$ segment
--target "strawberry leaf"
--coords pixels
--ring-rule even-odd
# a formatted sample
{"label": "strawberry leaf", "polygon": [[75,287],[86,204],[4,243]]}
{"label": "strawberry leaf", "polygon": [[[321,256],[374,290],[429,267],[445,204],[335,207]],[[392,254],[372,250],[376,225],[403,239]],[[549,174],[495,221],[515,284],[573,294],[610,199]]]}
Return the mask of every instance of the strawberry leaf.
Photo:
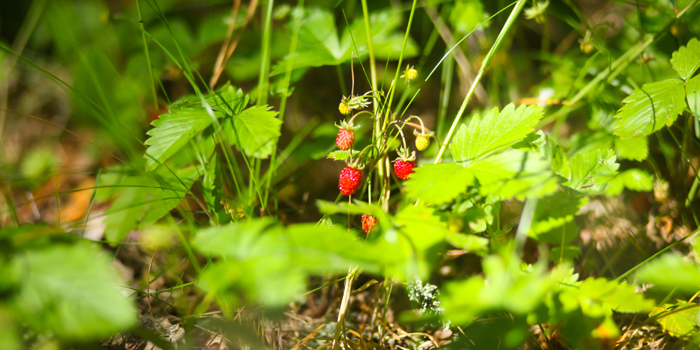
{"label": "strawberry leaf", "polygon": [[598,317],[611,316],[613,311],[631,313],[646,311],[651,310],[654,305],[653,301],[644,298],[643,294],[636,292],[636,287],[623,282],[610,281],[604,278],[597,278],[589,277],[589,278],[577,284],[577,288],[571,287],[564,288],[560,298],[565,309],[573,310],[580,307],[584,314],[591,317]]}
{"label": "strawberry leaf", "polygon": [[700,75],[694,77],[687,81],[686,86],[686,93],[688,105],[695,117],[700,119]]}
{"label": "strawberry leaf", "polygon": [[579,192],[586,194],[593,194],[602,191],[605,187],[607,182],[614,177],[619,166],[616,162],[616,157],[613,150],[600,149],[576,154],[570,161],[571,175],[565,185]]}
{"label": "strawberry leaf", "polygon": [[518,150],[509,150],[490,157],[475,164],[469,168],[478,180],[480,193],[483,196],[493,195],[507,199],[511,198],[524,199],[529,196],[542,196],[554,192],[557,187],[557,177],[552,173],[550,163],[537,153]]}
{"label": "strawberry leaf", "polygon": [[468,187],[474,184],[474,177],[470,170],[466,169],[455,163],[442,163],[440,164],[427,164],[416,168],[415,171],[405,183],[405,188],[409,197],[414,198],[419,198],[426,203],[431,204],[441,204],[451,201],[459,195],[466,192]]}
{"label": "strawberry leaf", "polygon": [[270,106],[255,106],[247,109],[236,115],[227,117],[224,121],[224,132],[231,143],[249,155],[258,158],[266,158],[272,153],[274,142],[280,134],[281,122],[276,116],[278,112],[272,111]]}
{"label": "strawberry leaf", "polygon": [[641,137],[629,138],[616,138],[614,141],[614,146],[616,154],[619,158],[619,159],[623,159],[641,161],[647,158],[649,149],[648,146],[648,141],[646,135]]}
{"label": "strawberry leaf", "polygon": [[[292,63],[292,69],[307,67],[317,67],[329,65],[337,65],[350,61],[352,57],[365,57],[368,53],[367,38],[364,19],[355,20],[339,37],[333,14],[328,10],[316,8],[304,10],[299,33],[299,49],[276,64],[272,70],[271,75],[283,74],[287,69],[288,63]],[[390,10],[374,11],[369,16],[370,27],[375,57],[381,59],[397,59],[402,48],[404,35],[396,30],[401,26],[403,19],[400,11]],[[418,52],[418,48],[413,40],[409,37],[403,57],[414,57]]]}
{"label": "strawberry leaf", "polygon": [[666,125],[671,125],[682,112],[686,106],[685,99],[685,91],[682,80],[671,79],[643,85],[641,89],[636,89],[627,97],[623,101],[624,105],[615,116],[617,119],[614,134],[626,138],[648,135],[660,129]]}
{"label": "strawberry leaf", "polygon": [[519,141],[532,132],[534,127],[542,117],[542,108],[537,106],[528,106],[522,105],[516,109],[513,104],[509,104],[499,113],[498,108],[493,108],[482,117],[475,114],[468,127],[463,123],[450,146],[453,157],[465,167],[481,160],[489,155],[504,149]]}
{"label": "strawberry leaf", "polygon": [[677,51],[672,54],[672,58],[670,60],[671,65],[681,78],[686,81],[691,77],[700,66],[700,41],[696,38],[692,38],[687,44],[687,46],[682,46]]}
{"label": "strawberry leaf", "polygon": [[102,339],[134,326],[137,320],[137,313],[133,303],[120,294],[119,278],[111,266],[111,259],[93,246],[85,243],[72,246],[59,245],[42,250],[33,250],[14,257],[11,266],[11,277],[22,281],[17,298],[13,301],[21,320],[40,333],[48,331],[61,338],[76,340]]}
{"label": "strawberry leaf", "polygon": [[[118,197],[105,212],[104,222],[105,226],[105,236],[109,242],[120,242],[132,230],[138,227],[145,227],[155,222],[166,215],[185,197],[187,191],[192,185],[198,176],[194,168],[176,171],[178,179],[169,174],[160,177],[156,174],[153,178],[140,175],[113,173],[104,174],[101,178],[102,185],[107,186],[104,190],[100,188],[96,194],[96,198],[105,201],[117,195]],[[108,188],[115,185],[120,186],[115,188]],[[182,187],[181,180],[187,188]]]}
{"label": "strawberry leaf", "polygon": [[653,318],[656,317],[656,321],[662,326],[663,330],[673,337],[682,338],[697,332],[698,304],[680,300],[677,304],[664,304],[663,307],[654,307],[648,316]]}
{"label": "strawberry leaf", "polygon": [[[184,146],[194,137],[212,124],[213,120],[203,108],[189,109],[171,110],[171,113],[161,115],[160,119],[156,120],[152,123],[154,128],[148,131],[149,138],[144,143],[149,146],[146,152],[146,171],[154,170],[161,163],[181,149]],[[222,116],[221,112],[216,112],[218,117]]]}
{"label": "strawberry leaf", "polygon": [[673,253],[667,253],[643,266],[637,273],[637,277],[640,283],[648,283],[653,284],[655,289],[657,288],[665,291],[678,290],[679,292],[696,293],[700,285],[700,266],[699,264],[684,260],[681,256]]}
{"label": "strawberry leaf", "polygon": [[605,190],[605,194],[608,196],[615,196],[620,194],[625,187],[633,191],[648,192],[653,190],[653,176],[643,170],[637,168],[633,168],[620,173],[608,182],[608,185]]}

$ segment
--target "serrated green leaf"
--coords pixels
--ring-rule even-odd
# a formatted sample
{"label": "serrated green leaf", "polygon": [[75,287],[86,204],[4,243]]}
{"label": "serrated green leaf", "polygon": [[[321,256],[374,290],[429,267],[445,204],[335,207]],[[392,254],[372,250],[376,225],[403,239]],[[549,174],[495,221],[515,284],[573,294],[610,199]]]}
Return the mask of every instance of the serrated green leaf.
{"label": "serrated green leaf", "polygon": [[641,89],[636,89],[627,97],[623,101],[624,105],[615,116],[617,119],[614,134],[626,138],[652,134],[666,125],[671,125],[683,111],[685,107],[685,92],[683,80],[671,79],[643,85]]}
{"label": "serrated green leaf", "polygon": [[[129,232],[139,226],[144,227],[154,223],[172,210],[185,196],[187,190],[183,188],[181,183],[171,175],[165,177],[155,172],[154,175],[160,177],[161,181],[146,176],[114,173],[109,173],[102,176],[101,181],[104,186],[120,186],[113,188],[106,188],[106,192],[98,189],[96,197],[105,201],[118,194],[118,197],[105,212],[104,222],[105,226],[105,236],[109,242],[121,242]],[[177,176],[189,189],[199,175],[193,167],[176,171]]]}
{"label": "serrated green leaf", "polygon": [[543,196],[555,191],[557,187],[557,179],[550,169],[550,164],[539,153],[517,150],[509,150],[490,157],[473,165],[469,168],[479,181],[479,191],[482,196],[493,195],[504,199],[515,198],[522,200],[529,196]]}
{"label": "serrated green leaf", "polygon": [[509,104],[499,113],[498,108],[494,108],[481,117],[475,114],[468,127],[463,124],[455,135],[454,140],[450,145],[451,152],[455,160],[462,163],[465,167],[482,159],[489,155],[504,149],[517,142],[533,131],[533,127],[538,123],[542,116],[542,108],[537,106],[528,106],[522,105],[516,109],[513,104]]}
{"label": "serrated green leaf", "polygon": [[560,146],[557,144],[550,138],[541,131],[537,133],[541,136],[535,143],[544,157],[550,161],[553,171],[557,174],[565,178],[570,178],[571,170],[566,155]]}
{"label": "serrated green leaf", "polygon": [[464,250],[471,253],[480,254],[484,254],[487,250],[489,242],[487,238],[471,234],[466,234],[451,232],[451,231],[447,233],[446,238],[447,242],[456,248]]}
{"label": "serrated green leaf", "polygon": [[421,201],[430,204],[439,204],[451,201],[459,195],[466,192],[468,187],[474,183],[474,177],[470,170],[466,169],[455,163],[442,163],[438,164],[426,164],[415,169],[415,171],[405,183],[406,192],[410,198],[420,198]]}
{"label": "serrated green leaf", "polygon": [[681,46],[677,51],[672,54],[672,58],[670,60],[671,65],[681,78],[686,81],[691,77],[700,66],[700,41],[695,37],[688,41],[687,46]]}
{"label": "serrated green leaf", "polygon": [[350,158],[350,150],[337,150],[339,151],[334,151],[329,153],[327,157],[328,159],[339,160],[344,160]]}
{"label": "serrated green leaf", "polygon": [[[329,10],[316,8],[304,10],[302,22],[299,33],[299,49],[276,64],[272,70],[271,75],[281,74],[287,70],[288,63],[292,62],[292,69],[307,67],[318,67],[328,65],[337,65],[351,60],[351,57],[365,57],[368,52],[364,18],[360,18],[352,22],[349,28],[345,29],[339,39],[334,16]],[[403,20],[401,12],[390,9],[371,12],[369,20],[375,57],[382,58],[398,59],[403,43],[403,34],[397,31]],[[414,41],[409,37],[403,57],[414,57],[418,52],[418,48]]]}
{"label": "serrated green leaf", "polygon": [[651,300],[645,299],[643,293],[637,293],[635,286],[622,282],[610,281],[604,278],[596,278],[591,277],[579,283],[576,288],[572,287],[566,288],[560,296],[560,299],[566,309],[573,310],[580,307],[583,313],[591,317],[597,317],[610,316],[613,311],[630,313],[648,311],[652,309],[655,303]]}
{"label": "serrated green leaf", "polygon": [[148,138],[144,143],[149,146],[146,151],[146,170],[149,171],[154,169],[168,158],[173,155],[185,145],[196,135],[208,127],[213,122],[211,118],[203,108],[199,109],[192,109],[172,110],[171,113],[161,115],[160,119],[156,120],[152,123],[154,127],[147,132]]}
{"label": "serrated green leaf", "polygon": [[606,183],[616,175],[619,164],[615,162],[616,157],[612,149],[605,150],[601,149],[577,154],[570,159],[571,176],[565,185],[579,192],[589,194],[600,192],[605,188]]}
{"label": "serrated green leaf", "polygon": [[605,190],[605,194],[608,196],[614,196],[618,195],[622,192],[624,187],[634,191],[647,192],[653,190],[653,176],[645,171],[637,168],[633,168],[620,173],[608,182],[608,186]]}
{"label": "serrated green leaf", "polygon": [[695,117],[700,119],[700,74],[690,79],[686,84],[686,93],[688,105]]}
{"label": "serrated green leaf", "polygon": [[[537,239],[538,235],[549,231],[555,228],[560,227],[569,222],[572,222],[578,211],[586,202],[585,197],[579,197],[568,194],[564,192],[557,192],[549,196],[542,198],[537,202],[537,206],[528,235],[533,238]],[[552,243],[561,243],[562,239],[560,233],[558,241],[553,242],[537,240],[541,242]],[[576,232],[568,232],[567,238]]]}
{"label": "serrated green leaf", "polygon": [[649,317],[659,317],[655,319],[662,327],[665,332],[674,337],[683,338],[692,334],[698,331],[698,304],[685,301],[680,301],[676,304],[664,304],[663,307],[656,307],[649,313]]}
{"label": "serrated green leaf", "polygon": [[70,246],[56,246],[44,250],[32,251],[16,256],[12,262],[12,277],[22,281],[20,289],[13,305],[19,313],[21,319],[39,332],[49,331],[62,339],[80,340],[101,339],[136,325],[137,315],[134,305],[120,293],[118,276],[112,268],[110,259],[92,246],[85,244]]}
{"label": "serrated green leaf", "polygon": [[640,161],[645,160],[648,156],[648,141],[646,135],[641,137],[629,138],[615,138],[614,143],[615,151],[619,159],[624,159]]}
{"label": "serrated green leaf", "polygon": [[671,253],[667,253],[643,266],[637,273],[638,280],[642,283],[649,283],[653,284],[655,289],[658,288],[666,291],[677,290],[681,292],[694,293],[700,289],[700,267],[698,264],[684,260],[681,256]]}
{"label": "serrated green leaf", "polygon": [[282,122],[276,117],[277,112],[271,111],[269,106],[256,106],[247,109],[236,115],[228,117],[224,120],[224,133],[229,139],[231,143],[249,155],[259,158],[266,158],[271,154],[274,143],[279,136]]}

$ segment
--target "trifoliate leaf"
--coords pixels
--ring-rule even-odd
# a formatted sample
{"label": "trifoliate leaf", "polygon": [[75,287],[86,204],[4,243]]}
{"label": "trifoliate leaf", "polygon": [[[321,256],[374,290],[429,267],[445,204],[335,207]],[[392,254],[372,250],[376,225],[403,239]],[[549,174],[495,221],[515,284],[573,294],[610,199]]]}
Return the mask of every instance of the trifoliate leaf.
{"label": "trifoliate leaf", "polygon": [[625,159],[632,160],[641,161],[647,158],[649,149],[648,146],[648,141],[646,135],[641,137],[629,138],[615,138],[614,143],[615,151],[619,159]]}
{"label": "trifoliate leaf", "polygon": [[565,185],[579,192],[589,194],[600,192],[605,188],[607,182],[615,176],[619,165],[616,161],[616,157],[612,149],[605,150],[601,149],[577,154],[570,159],[571,176]]}
{"label": "trifoliate leaf", "polygon": [[523,200],[529,196],[542,196],[554,192],[557,187],[557,177],[551,172],[549,163],[539,153],[517,150],[509,150],[490,157],[473,165],[469,168],[479,181],[479,191],[482,196],[499,196],[504,199],[515,198]]}
{"label": "trifoliate leaf", "polygon": [[654,307],[648,316],[654,319],[662,326],[663,330],[673,337],[682,338],[690,335],[698,331],[698,304],[685,301],[680,301],[676,304],[664,304],[663,307]]}
{"label": "trifoliate leaf", "polygon": [[700,74],[690,79],[686,84],[686,92],[688,105],[695,117],[700,119]]}
{"label": "trifoliate leaf", "polygon": [[271,107],[265,106],[256,106],[247,109],[236,115],[227,117],[224,121],[224,131],[230,142],[247,154],[259,158],[266,158],[271,154],[275,140],[279,137],[282,122],[276,118],[277,112],[271,111]]}
{"label": "trifoliate leaf", "polygon": [[667,253],[643,266],[637,273],[638,280],[642,283],[650,283],[654,285],[654,289],[660,289],[666,291],[677,290],[681,292],[694,293],[700,289],[700,265],[685,260],[677,254]]}
{"label": "trifoliate leaf", "polygon": [[42,250],[35,250],[16,256],[11,263],[13,277],[22,282],[14,304],[22,321],[40,333],[48,331],[63,339],[81,340],[102,339],[134,326],[138,317],[133,303],[121,295],[118,276],[112,268],[110,258],[91,245],[82,244],[72,246],[57,246]]}
{"label": "trifoliate leaf", "polygon": [[605,189],[605,194],[610,197],[619,195],[625,187],[633,191],[648,192],[653,189],[653,176],[643,170],[637,168],[633,168],[620,173],[608,182],[608,185]]}
{"label": "trifoliate leaf", "polygon": [[687,44],[687,46],[683,46],[673,53],[670,62],[672,66],[682,79],[686,81],[691,77],[700,66],[700,41],[696,38],[692,38]]}
{"label": "trifoliate leaf", "polygon": [[615,116],[617,119],[614,134],[626,138],[652,134],[666,125],[671,125],[683,111],[686,105],[684,84],[682,80],[676,79],[671,79],[643,85],[641,89],[636,89],[627,97],[623,101],[624,105]]}
{"label": "trifoliate leaf", "polygon": [[474,177],[470,170],[466,169],[455,163],[442,163],[438,164],[427,164],[415,169],[415,171],[405,183],[405,188],[410,198],[420,198],[421,202],[429,204],[439,204],[451,201],[459,195],[466,192],[468,187],[474,184]]}
{"label": "trifoliate leaf", "polygon": [[454,159],[465,167],[482,159],[489,155],[506,148],[520,140],[533,131],[533,127],[538,123],[542,116],[542,108],[534,105],[528,106],[522,105],[516,109],[513,104],[509,104],[499,113],[498,108],[492,109],[482,117],[475,115],[472,119],[468,127],[463,124],[455,136],[450,148]]}
{"label": "trifoliate leaf", "polygon": [[[161,163],[174,154],[184,146],[196,135],[212,124],[213,120],[202,107],[199,109],[174,109],[168,114],[161,115],[160,119],[156,120],[152,123],[154,127],[146,133],[150,136],[144,143],[149,146],[146,152],[146,171],[154,170]],[[216,112],[218,117],[224,115],[220,112]]]}

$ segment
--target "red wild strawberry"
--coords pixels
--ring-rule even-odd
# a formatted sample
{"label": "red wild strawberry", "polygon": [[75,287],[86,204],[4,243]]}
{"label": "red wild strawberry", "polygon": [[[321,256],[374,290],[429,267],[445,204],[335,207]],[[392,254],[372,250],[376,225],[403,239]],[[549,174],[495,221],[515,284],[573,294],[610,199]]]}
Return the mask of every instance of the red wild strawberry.
{"label": "red wild strawberry", "polygon": [[338,148],[342,150],[346,150],[351,149],[353,145],[355,140],[355,130],[360,127],[353,125],[352,118],[349,122],[343,121],[339,124],[335,124],[339,129],[336,139],[336,144]]}
{"label": "red wild strawberry", "polygon": [[363,214],[362,217],[362,228],[364,232],[369,233],[375,229],[377,223],[377,219],[373,216],[367,214]]}
{"label": "red wild strawberry", "polygon": [[340,129],[338,132],[336,139],[336,144],[339,149],[344,150],[348,150],[353,146],[355,139],[354,130]]}
{"label": "red wild strawberry", "polygon": [[360,170],[356,169],[351,166],[346,166],[341,172],[339,178],[339,188],[340,192],[344,195],[349,196],[353,194],[360,188],[363,178],[362,172]]}
{"label": "red wild strawberry", "polygon": [[407,180],[410,174],[414,172],[414,168],[418,165],[415,161],[404,161],[398,158],[394,162],[394,171],[397,177],[403,180]]}
{"label": "red wild strawberry", "polygon": [[414,172],[414,168],[418,165],[415,161],[415,152],[412,152],[409,157],[407,149],[401,148],[398,153],[399,157],[394,160],[394,172],[396,176],[403,180],[407,180],[410,174]]}

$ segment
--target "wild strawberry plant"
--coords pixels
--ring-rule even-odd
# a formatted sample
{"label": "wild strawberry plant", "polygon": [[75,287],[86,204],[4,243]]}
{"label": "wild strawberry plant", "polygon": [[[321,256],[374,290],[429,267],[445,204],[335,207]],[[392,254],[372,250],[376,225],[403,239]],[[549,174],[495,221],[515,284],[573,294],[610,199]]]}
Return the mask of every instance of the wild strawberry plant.
{"label": "wild strawberry plant", "polygon": [[[47,5],[50,15],[39,33],[58,32],[50,44],[76,72],[72,92],[77,115],[97,119],[96,128],[116,145],[94,169],[87,210],[70,221],[59,199],[79,190],[60,190],[40,197],[56,197],[55,223],[33,224],[42,172],[59,167],[42,150],[17,167],[27,180],[3,169],[4,187],[0,266],[0,349],[28,346],[73,348],[103,342],[112,347],[124,331],[145,327],[144,318],[169,315],[186,329],[187,338],[178,345],[197,347],[197,329],[224,334],[230,346],[293,348],[564,348],[587,349],[696,345],[700,338],[696,317],[698,306],[697,218],[700,52],[697,1],[653,2],[637,5],[604,4],[626,27],[598,23],[575,4],[519,0],[509,5],[476,1],[387,3],[362,1],[335,4],[297,3],[294,8],[267,0],[256,15],[256,2],[234,8],[231,16],[213,18],[193,37],[182,22],[168,21],[176,8],[149,1],[113,18],[95,16],[97,5],[75,4],[91,30],[80,29],[78,15],[61,1]],[[125,68],[100,55],[126,30],[142,42],[137,50],[129,46]],[[308,330],[299,325],[292,345],[272,344],[265,338],[304,316],[322,323]],[[143,134],[131,108],[146,98],[156,115]],[[39,65],[15,50],[19,45],[2,49],[35,69]],[[87,228],[93,207],[100,212],[98,235]],[[100,23],[125,18],[133,21],[128,28],[115,24],[102,32]],[[151,334],[151,340],[168,347],[166,334]],[[213,44],[222,45],[218,56],[204,60]],[[532,30],[542,37],[541,44],[527,42]],[[133,271],[118,276],[109,264]]]}

